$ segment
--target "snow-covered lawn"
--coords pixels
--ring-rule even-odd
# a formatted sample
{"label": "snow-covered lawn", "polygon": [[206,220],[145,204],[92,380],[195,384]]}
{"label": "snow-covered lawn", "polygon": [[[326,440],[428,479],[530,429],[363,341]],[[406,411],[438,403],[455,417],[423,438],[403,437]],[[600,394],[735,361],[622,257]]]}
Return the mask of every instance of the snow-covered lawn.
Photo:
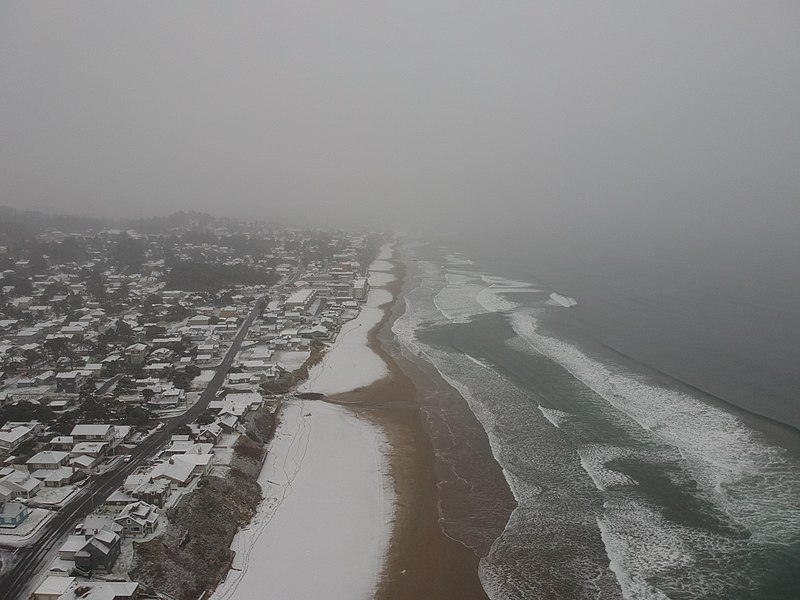
{"label": "snow-covered lawn", "polygon": [[[209,383],[216,373],[216,369],[203,369],[198,376],[193,379],[192,384],[196,386],[199,384],[206,384]],[[205,385],[201,386],[205,388]]]}
{"label": "snow-covered lawn", "polygon": [[287,371],[291,372],[301,367],[310,354],[308,350],[304,350],[302,351],[279,351],[275,353],[273,361]]}
{"label": "snow-covered lawn", "polygon": [[233,454],[233,447],[239,437],[238,433],[233,434],[223,434],[220,439],[214,447],[214,452],[213,463],[214,467],[229,467]]}
{"label": "snow-covered lawn", "polygon": [[40,504],[53,505],[57,505],[61,504],[69,497],[80,489],[72,485],[68,485],[60,487],[41,487],[33,499],[33,501]]}
{"label": "snow-covered lawn", "polygon": [[15,528],[0,528],[0,543],[11,546],[22,546],[32,539],[41,526],[56,513],[53,511],[41,508],[29,509],[29,516],[20,525]]}
{"label": "snow-covered lawn", "polygon": [[372,597],[381,572],[391,532],[394,512],[394,495],[383,448],[387,442],[381,430],[341,407],[320,402],[296,400],[284,403],[277,432],[268,450],[266,462],[259,478],[265,497],[250,525],[238,533],[232,545],[236,555],[229,576],[211,597],[215,600],[249,600],[255,598],[366,600]]}

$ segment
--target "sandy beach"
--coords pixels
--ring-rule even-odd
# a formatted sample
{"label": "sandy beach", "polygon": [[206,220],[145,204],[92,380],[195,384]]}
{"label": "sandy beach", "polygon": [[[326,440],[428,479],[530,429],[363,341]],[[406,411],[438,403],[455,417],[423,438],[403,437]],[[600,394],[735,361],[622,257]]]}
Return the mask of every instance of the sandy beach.
{"label": "sandy beach", "polygon": [[[463,399],[434,372],[427,372],[401,357],[391,330],[392,322],[405,311],[402,296],[404,273],[402,264],[394,261],[394,280],[386,286],[396,301],[386,306],[382,320],[369,331],[368,345],[387,365],[388,375],[364,388],[330,397],[328,401],[347,405],[383,428],[389,440],[390,465],[396,500],[394,527],[383,576],[375,597],[379,600],[407,600],[424,598],[467,600],[488,598],[478,576],[479,559],[488,551],[489,540],[470,547],[447,536],[440,526],[443,480],[431,440],[430,424],[425,415],[423,396],[436,394],[463,405]],[[493,469],[505,488],[505,483],[484,438],[485,451],[488,467],[482,464],[475,467]],[[472,435],[480,440],[486,436],[471,414]],[[509,493],[502,511],[505,519],[514,505]],[[455,500],[463,506],[466,491]]]}

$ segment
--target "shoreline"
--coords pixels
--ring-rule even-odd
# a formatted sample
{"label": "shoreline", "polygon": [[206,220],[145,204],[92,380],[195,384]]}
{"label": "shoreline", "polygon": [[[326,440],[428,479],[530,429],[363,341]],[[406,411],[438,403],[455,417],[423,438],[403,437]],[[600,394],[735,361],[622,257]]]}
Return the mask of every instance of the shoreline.
{"label": "shoreline", "polygon": [[396,280],[384,287],[392,293],[392,300],[383,305],[384,317],[368,332],[367,345],[387,364],[388,375],[362,388],[330,396],[324,401],[344,406],[368,419],[385,431],[389,441],[389,463],[396,496],[395,523],[380,583],[375,596],[376,600],[431,598],[459,600],[464,599],[488,599],[479,576],[480,559],[488,553],[492,541],[502,532],[510,512],[516,505],[500,468],[492,455],[485,432],[471,413],[471,435],[483,437],[483,457],[492,463],[507,491],[500,499],[497,519],[488,535],[476,536],[470,546],[449,536],[443,531],[441,510],[444,503],[467,518],[474,507],[464,500],[465,491],[451,492],[433,441],[434,432],[424,397],[429,394],[448,396],[449,401],[461,404],[469,411],[460,395],[436,374],[404,358],[398,350],[391,326],[406,311],[402,293],[407,283],[406,267],[394,254],[391,260]]}

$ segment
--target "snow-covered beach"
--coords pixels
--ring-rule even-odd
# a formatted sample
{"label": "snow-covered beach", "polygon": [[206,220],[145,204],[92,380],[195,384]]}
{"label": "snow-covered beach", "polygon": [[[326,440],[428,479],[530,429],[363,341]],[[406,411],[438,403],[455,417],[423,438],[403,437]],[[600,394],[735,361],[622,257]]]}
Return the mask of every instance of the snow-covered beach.
{"label": "snow-covered beach", "polygon": [[[369,279],[371,288],[365,304],[361,309],[357,317],[343,325],[333,344],[320,363],[311,368],[307,381],[299,386],[298,392],[314,392],[329,395],[342,393],[366,386],[383,377],[389,375],[387,365],[368,345],[368,333],[383,319],[385,312],[381,307],[392,301],[392,294],[381,286],[387,285],[395,280],[395,274],[376,269],[375,264],[384,269],[387,264],[390,268],[392,264],[380,259],[375,261],[370,269]],[[379,256],[385,256],[387,246],[383,247]]]}
{"label": "snow-covered beach", "polygon": [[289,400],[282,406],[280,422],[259,479],[265,498],[252,522],[236,536],[231,548],[236,552],[231,571],[212,597],[216,600],[253,600],[261,598],[355,600],[371,598],[380,577],[392,527],[393,494],[383,450],[386,438],[377,427],[357,417],[346,408],[318,401]]}
{"label": "snow-covered beach", "polygon": [[[237,534],[231,547],[237,553],[226,579],[214,592],[213,600],[246,600],[262,598],[327,598],[333,600],[355,600],[373,598],[380,580],[392,533],[395,510],[395,497],[387,456],[388,438],[379,426],[360,417],[346,407],[315,400],[291,399],[284,401],[279,412],[279,423],[258,480],[265,496],[252,522]],[[345,324],[323,360],[310,371],[308,380],[297,391],[336,394],[368,385],[388,375],[387,364],[367,345],[369,332],[384,318],[384,306],[393,299],[387,289],[372,289],[357,318]],[[381,282],[389,278],[389,273],[381,273]],[[388,255],[385,246],[380,255]]]}

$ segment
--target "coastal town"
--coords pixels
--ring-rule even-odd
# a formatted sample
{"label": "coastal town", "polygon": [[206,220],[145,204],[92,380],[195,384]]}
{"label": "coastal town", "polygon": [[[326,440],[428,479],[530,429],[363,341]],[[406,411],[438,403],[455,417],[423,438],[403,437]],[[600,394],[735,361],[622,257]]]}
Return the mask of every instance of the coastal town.
{"label": "coastal town", "polygon": [[[254,514],[262,496],[256,483],[282,402],[295,397],[342,329],[359,319],[370,292],[367,268],[384,242],[375,233],[284,230],[270,225],[223,221],[200,214],[188,213],[137,227],[99,228],[91,224],[69,232],[62,223],[38,224],[35,234],[8,240],[0,252],[0,599],[64,600],[87,597],[123,599],[199,597],[213,589],[230,568],[232,535]],[[189,588],[178,572],[164,573],[163,553],[171,550],[176,556],[209,554],[206,564],[187,558],[182,568],[194,573]],[[204,521],[214,521],[223,529],[216,552],[208,549]]]}

